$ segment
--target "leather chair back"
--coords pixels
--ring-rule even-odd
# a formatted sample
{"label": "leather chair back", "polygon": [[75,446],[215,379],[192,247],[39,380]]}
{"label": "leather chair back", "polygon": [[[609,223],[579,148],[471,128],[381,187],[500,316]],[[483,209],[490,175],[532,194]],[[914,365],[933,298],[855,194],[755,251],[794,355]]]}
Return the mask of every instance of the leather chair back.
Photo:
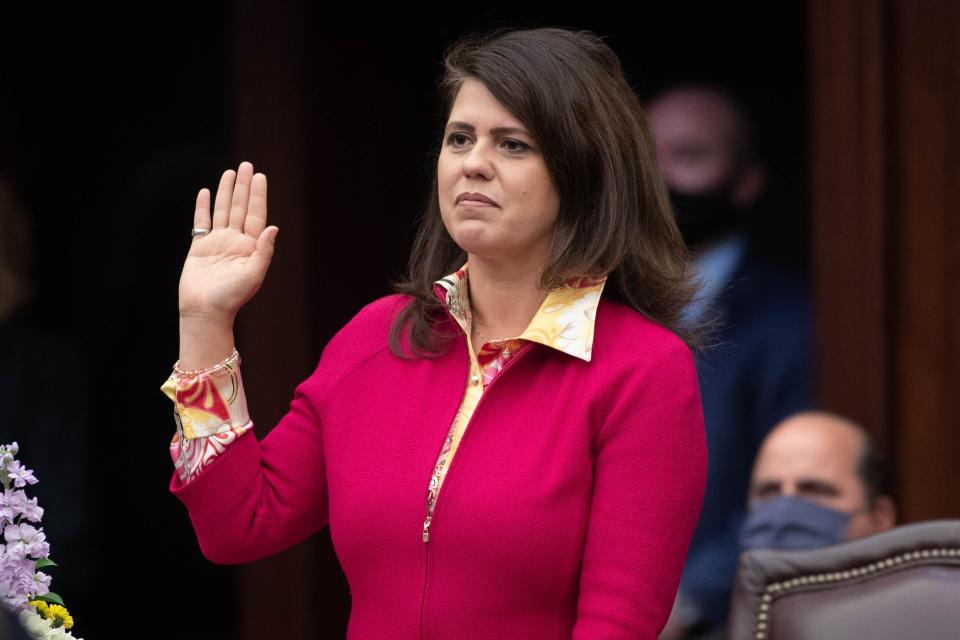
{"label": "leather chair back", "polygon": [[740,556],[727,635],[732,640],[851,640],[863,638],[873,640],[960,640],[960,520],[939,520],[908,525],[859,540],[814,550],[796,551],[757,550],[745,552]]}

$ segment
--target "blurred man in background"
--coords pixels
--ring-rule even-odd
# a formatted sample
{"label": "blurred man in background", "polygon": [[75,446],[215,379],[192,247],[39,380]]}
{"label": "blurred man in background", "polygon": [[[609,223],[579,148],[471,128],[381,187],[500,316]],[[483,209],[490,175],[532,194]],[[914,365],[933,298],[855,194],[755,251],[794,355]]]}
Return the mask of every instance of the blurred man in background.
{"label": "blurred man in background", "polygon": [[747,228],[767,185],[767,169],[757,150],[753,125],[735,99],[720,89],[704,86],[681,86],[659,93],[647,106],[655,136],[660,164],[676,210],[678,224],[691,251],[700,285],[699,295],[685,312],[688,324],[711,326],[711,338],[698,363],[709,454],[708,484],[700,520],[691,545],[674,613],[662,637],[707,637],[723,632],[739,550],[739,534],[745,518],[750,471],[759,445],[772,426],[788,415],[813,406],[810,315],[807,283],[803,277],[760,257]]}
{"label": "blurred man in background", "polygon": [[774,428],[763,443],[753,471],[749,500],[750,510],[740,539],[744,549],[811,549],[861,538],[891,529],[895,525],[896,511],[883,461],[865,430],[854,422],[826,412],[803,412],[788,418]]}

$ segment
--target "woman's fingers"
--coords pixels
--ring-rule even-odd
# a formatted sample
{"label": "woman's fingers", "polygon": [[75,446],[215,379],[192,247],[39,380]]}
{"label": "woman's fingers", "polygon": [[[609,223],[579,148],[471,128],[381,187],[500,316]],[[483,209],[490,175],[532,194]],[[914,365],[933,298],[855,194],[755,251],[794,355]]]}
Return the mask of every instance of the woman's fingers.
{"label": "woman's fingers", "polygon": [[265,274],[273,256],[275,247],[275,242],[280,228],[275,226],[271,226],[266,228],[257,238],[256,247],[250,258],[256,269],[261,274]]}
{"label": "woman's fingers", "polygon": [[210,193],[208,189],[204,188],[199,191],[196,202],[193,228],[211,229],[210,202]]}
{"label": "woman's fingers", "polygon": [[248,162],[242,162],[239,166],[233,191],[232,199],[229,217],[229,227],[242,232],[244,228],[244,219],[246,218],[252,177],[253,173],[253,165]]}
{"label": "woman's fingers", "polygon": [[230,206],[236,174],[233,170],[226,170],[222,176],[218,188],[214,205],[213,224],[212,228],[217,229],[226,227],[228,223]]}
{"label": "woman's fingers", "polygon": [[265,175],[261,173],[257,173],[253,175],[251,183],[248,210],[244,224],[244,233],[256,239],[259,237],[266,226],[267,214],[267,180]]}

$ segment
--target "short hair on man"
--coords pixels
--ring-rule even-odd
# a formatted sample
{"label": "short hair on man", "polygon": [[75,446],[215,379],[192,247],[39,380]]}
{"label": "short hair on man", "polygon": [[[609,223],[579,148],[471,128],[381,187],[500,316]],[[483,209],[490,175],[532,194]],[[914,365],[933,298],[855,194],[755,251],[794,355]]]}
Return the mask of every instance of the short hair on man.
{"label": "short hair on man", "polygon": [[867,431],[857,425],[863,439],[861,454],[857,463],[856,472],[864,487],[867,507],[873,509],[879,496],[892,496],[892,484],[886,458],[876,446],[873,439]]}

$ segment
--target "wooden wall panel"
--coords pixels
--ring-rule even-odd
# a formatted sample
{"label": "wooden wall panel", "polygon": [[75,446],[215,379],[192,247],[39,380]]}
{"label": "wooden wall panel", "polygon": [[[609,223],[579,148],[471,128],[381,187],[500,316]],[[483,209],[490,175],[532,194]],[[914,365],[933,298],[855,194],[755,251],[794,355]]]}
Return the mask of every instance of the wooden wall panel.
{"label": "wooden wall panel", "polygon": [[[311,285],[309,225],[305,217],[307,206],[304,136],[304,65],[301,2],[237,2],[234,14],[234,105],[235,159],[250,161],[268,176],[268,222],[280,226],[274,258],[262,288],[238,315],[236,337],[241,354],[245,388],[258,439],[264,437],[286,412],[295,386],[314,369],[319,355],[319,336],[312,330],[313,312],[308,293]],[[238,596],[243,640],[278,638],[297,640],[313,639],[318,609],[318,591],[323,581],[317,539],[311,539],[275,556],[241,567],[239,573]]]}
{"label": "wooden wall panel", "polygon": [[888,236],[890,203],[888,193],[887,108],[882,3],[815,0],[810,3],[809,59],[811,136],[811,205],[819,397],[824,406],[863,423],[884,446],[890,443],[889,359],[890,349]]}
{"label": "wooden wall panel", "polygon": [[893,257],[896,264],[894,319],[896,330],[895,367],[897,443],[896,451],[903,516],[908,520],[928,519],[949,514],[960,515],[960,356],[960,258],[960,46],[960,4],[953,2],[911,2],[903,0],[892,4],[889,19],[892,60],[893,108],[896,114],[891,144],[896,163],[893,183],[897,186],[894,217],[897,231]]}
{"label": "wooden wall panel", "polygon": [[820,391],[822,405],[863,422],[886,448],[894,468],[902,521],[960,516],[960,276],[960,6],[957,2],[847,0],[840,2],[814,0],[809,3],[809,46],[812,132],[812,204]]}

